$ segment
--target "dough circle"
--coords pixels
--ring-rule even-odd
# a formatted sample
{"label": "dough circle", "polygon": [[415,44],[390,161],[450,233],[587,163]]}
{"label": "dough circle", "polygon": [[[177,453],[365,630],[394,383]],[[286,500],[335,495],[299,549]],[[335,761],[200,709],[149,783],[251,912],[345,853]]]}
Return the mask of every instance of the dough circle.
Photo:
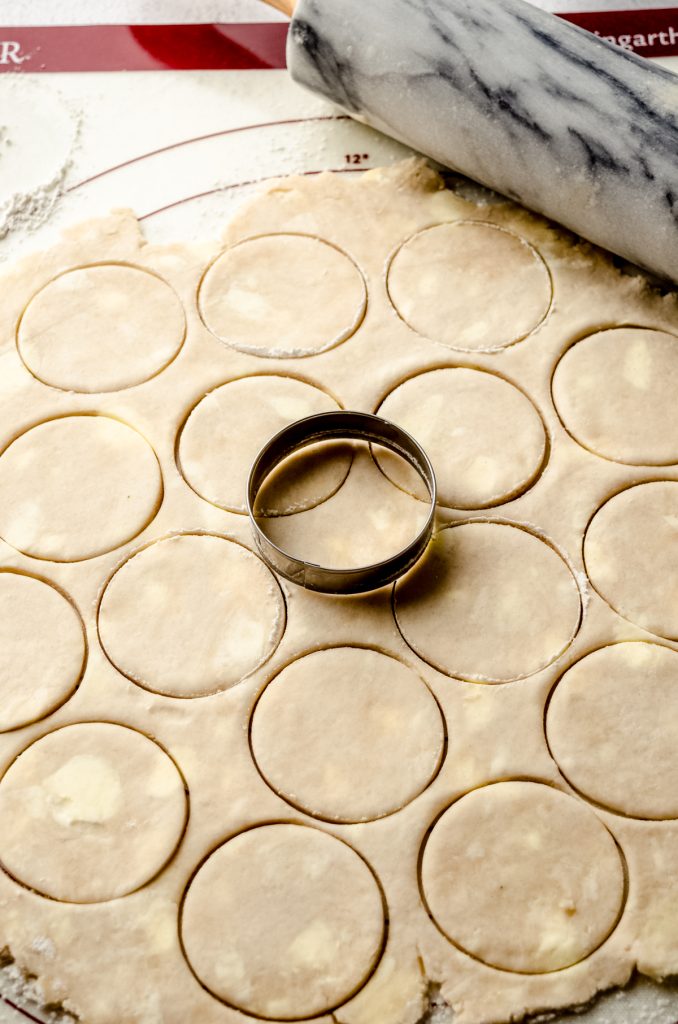
{"label": "dough circle", "polygon": [[231,246],[212,263],[204,276],[199,293],[199,306],[204,323],[215,336],[230,346],[246,353],[273,358],[309,356],[335,347],[352,335],[362,321],[368,297],[362,275],[351,259],[335,246],[316,237],[302,234],[280,233],[250,238]]}
{"label": "dough circle", "polygon": [[113,391],[130,387],[152,378],[175,358],[184,340],[185,320],[182,306],[174,290],[157,275],[141,268],[115,263],[102,263],[66,271],[46,284],[30,301],[20,321],[17,333],[18,349],[25,365],[39,381],[60,389],[85,393]]}
{"label": "dough circle", "polygon": [[[320,388],[292,377],[264,374],[230,381],[208,393],[191,411],[181,432],[178,447],[178,465],[189,486],[206,500],[228,511],[246,514],[246,490],[250,468],[255,457],[269,439],[292,422],[310,415],[340,409],[338,403]],[[266,505],[258,510],[259,514],[278,515],[301,511],[314,507],[335,493],[345,479],[351,464],[350,454],[344,453],[332,458],[313,456],[312,450],[297,457],[294,473],[286,472],[281,476],[279,485],[268,485],[265,491]]]}
{"label": "dough circle", "polygon": [[580,660],[565,673],[553,691],[546,718],[546,733],[551,753],[567,780],[585,796],[612,810],[629,816],[647,819],[678,818],[678,653],[657,644],[639,641],[614,644],[595,651]]}
{"label": "dough circle", "polygon": [[290,803],[312,815],[334,821],[353,822],[373,820],[405,806],[425,788],[438,769],[443,753],[445,737],[442,715],[430,690],[415,672],[396,659],[369,648],[339,647],[316,651],[292,662],[271,681],[257,703],[251,725],[251,746],[256,763],[269,785]]}
{"label": "dough circle", "polygon": [[678,641],[678,481],[653,481],[632,486],[607,500],[595,514],[588,526],[584,540],[584,560],[589,578],[593,586],[609,605],[622,616],[654,634]]}
{"label": "dough circle", "polygon": [[601,945],[612,931],[620,915],[624,900],[624,868],[615,840],[592,811],[576,799],[544,784],[509,780],[474,790],[454,803],[437,821],[423,849],[421,884],[427,908],[441,931],[457,946],[488,965],[509,971],[529,974],[556,971],[581,961]]}
{"label": "dough circle", "polygon": [[567,350],[556,368],[552,385],[553,398],[560,418],[567,430],[583,447],[610,460],[635,465],[665,465],[678,462],[678,337],[660,331],[635,327],[623,327],[597,332],[581,340]]}
{"label": "dough circle", "polygon": [[0,781],[0,863],[17,881],[45,896],[64,902],[91,903],[112,900],[142,887],[162,869],[178,847],[187,819],[187,801],[184,781],[173,761],[156,743],[134,729],[106,722],[70,724],[36,740],[17,757]]}
{"label": "dough circle", "polygon": [[493,224],[471,221],[458,221],[425,228],[406,241],[397,251],[389,267],[387,282],[390,299],[401,318],[418,334],[456,350],[469,351],[491,351],[504,348],[523,339],[540,325],[548,313],[553,296],[550,274],[541,256],[531,244],[512,232]]}
{"label": "dough circle", "polygon": [[255,554],[237,542],[210,534],[182,534],[157,541],[137,552],[119,567],[104,589],[98,616],[99,637],[109,659],[123,674],[145,689],[175,697],[200,697],[231,687],[268,659],[279,642],[285,627],[285,604],[275,576]]}
{"label": "dough circle", "polygon": [[74,607],[55,587],[34,577],[0,569],[0,732],[17,728],[43,718],[55,710],[72,695],[81,677],[86,655],[85,636],[82,621]]}
{"label": "dough circle", "polygon": [[[546,435],[541,417],[532,403],[518,388],[491,373],[462,367],[451,367],[424,372],[397,386],[380,405],[378,413],[409,431],[424,448],[432,462],[436,474],[439,502],[444,506],[461,509],[486,508],[508,500],[526,490],[534,480],[543,463],[546,447]],[[381,468],[396,485],[425,500],[426,492],[419,478],[404,461],[381,449],[375,456]]]}
{"label": "dough circle", "polygon": [[427,662],[448,675],[479,682],[505,682],[531,675],[552,663],[568,647],[580,624],[581,604],[577,583],[563,559],[547,544],[523,528],[505,523],[475,521],[441,528],[419,565],[395,585],[394,612],[399,629],[408,645]]}
{"label": "dough circle", "polygon": [[181,917],[181,936],[187,961],[200,981],[213,995],[237,1009],[268,1019],[294,1020],[327,1013],[351,997],[367,980],[381,953],[385,929],[382,895],[371,869],[347,844],[312,827],[280,823],[256,827],[225,842],[200,866],[187,891]]}
{"label": "dough circle", "polygon": [[36,558],[61,562],[80,561],[110,551],[139,534],[154,517],[162,500],[163,486],[161,471],[153,449],[135,429],[113,418],[96,414],[68,416],[43,422],[19,436],[0,454],[0,536],[17,549]]}

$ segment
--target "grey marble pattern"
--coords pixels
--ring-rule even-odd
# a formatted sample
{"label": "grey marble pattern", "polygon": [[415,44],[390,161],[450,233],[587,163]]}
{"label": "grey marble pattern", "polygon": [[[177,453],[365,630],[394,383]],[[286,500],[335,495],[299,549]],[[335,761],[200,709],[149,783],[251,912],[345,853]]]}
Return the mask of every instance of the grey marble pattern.
{"label": "grey marble pattern", "polygon": [[589,239],[678,283],[678,76],[519,0],[307,0],[299,0],[288,39],[288,65],[296,81],[336,102],[348,112],[439,161],[552,218]]}

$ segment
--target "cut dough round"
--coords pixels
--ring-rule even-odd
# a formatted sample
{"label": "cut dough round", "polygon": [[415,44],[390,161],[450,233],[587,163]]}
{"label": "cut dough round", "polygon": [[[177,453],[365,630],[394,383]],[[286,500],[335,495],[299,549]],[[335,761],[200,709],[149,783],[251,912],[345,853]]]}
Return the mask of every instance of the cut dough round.
{"label": "cut dough round", "polygon": [[584,541],[584,558],[589,579],[600,595],[622,616],[653,633],[674,640],[678,639],[678,481],[654,481],[633,486],[609,499],[596,513],[589,524]]}
{"label": "cut dough round", "polygon": [[663,465],[678,462],[678,338],[668,333],[635,327],[626,327],[597,332],[578,342],[567,351],[556,368],[553,380],[553,397],[559,415],[568,432],[584,447],[608,459],[629,464]]}
{"label": "cut dough round", "polygon": [[397,660],[369,648],[339,647],[314,652],[291,663],[268,685],[257,705],[252,721],[251,744],[258,767],[272,788],[292,804],[313,815],[332,820],[350,822],[370,820],[390,813],[407,804],[425,788],[440,765],[444,744],[444,725],[436,701],[418,674]]}
{"label": "cut dough round", "polygon": [[98,617],[100,641],[113,664],[126,676],[144,688],[175,697],[199,697],[231,687],[262,664],[277,646],[285,626],[285,604],[276,580],[264,563],[244,546],[218,536],[187,534],[162,539],[137,552],[116,571],[104,590]]}
{"label": "cut dough round", "polygon": [[103,263],[67,271],[46,284],[29,303],[19,324],[17,342],[22,359],[32,374],[43,382],[61,389],[82,392],[108,392],[133,386],[151,378],[172,361],[182,345],[185,332],[185,317],[180,301],[170,286],[156,275],[140,268],[112,263]]}
{"label": "cut dough round", "polygon": [[553,756],[568,781],[584,795],[604,806],[629,816],[652,819],[678,818],[678,653],[657,644],[639,641],[614,644],[593,652],[579,661],[564,674],[553,692],[546,719],[547,738]]}
{"label": "cut dough round", "polygon": [[388,271],[388,291],[394,307],[404,321],[419,334],[457,350],[472,351],[490,351],[503,348],[523,339],[543,321],[550,307],[552,296],[551,279],[545,263],[533,246],[517,235],[493,224],[463,221],[436,225],[422,230],[406,241],[396,253]]}
{"label": "cut dough round", "polygon": [[624,870],[614,839],[591,810],[572,797],[550,787],[535,782],[510,781],[487,786],[467,794],[451,806],[436,823],[424,848],[421,873],[422,888],[429,910],[441,931],[456,945],[490,966],[522,973],[543,973],[563,969],[585,958],[607,938],[618,920],[624,900]]}
{"label": "cut dough round", "polygon": [[208,268],[200,288],[199,305],[205,325],[220,340],[241,351],[265,357],[303,357],[327,350],[346,340],[360,326],[366,307],[366,290],[362,275],[350,258],[334,246],[317,238],[301,234],[275,234],[246,239],[228,249]]}
{"label": "cut dough round", "polygon": [[372,972],[381,951],[384,933],[383,903],[378,885],[366,863],[346,844],[314,828],[290,824],[264,825],[239,834],[220,847],[202,864],[187,890],[181,921],[181,935],[186,956],[199,980],[213,995],[239,1010],[269,1019],[286,1020],[310,1017],[330,1011],[352,996]]}
{"label": "cut dough round", "polygon": [[18,550],[37,558],[63,562],[87,559],[111,550],[138,535],[154,517],[162,500],[163,486],[160,468],[153,449],[137,431],[115,419],[103,415],[90,414],[69,416],[44,422],[30,429],[13,441],[0,456],[0,535]]}
{"label": "cut dough round", "polygon": [[[409,431],[428,453],[436,474],[439,502],[445,506],[464,509],[488,507],[506,501],[527,489],[538,473],[545,455],[546,437],[541,417],[529,399],[515,387],[494,374],[456,366],[423,373],[399,385],[384,399],[378,413]],[[397,485],[425,501],[427,494],[419,478],[404,461],[381,449],[375,456],[386,475]]]}
{"label": "cut dough round", "polygon": [[577,631],[582,607],[575,579],[564,561],[550,546],[526,530],[512,525],[479,521],[443,528],[434,538],[422,562],[396,585],[394,607],[396,620],[406,642],[422,658],[446,674],[473,681],[503,682],[528,676],[549,665],[566,649]]}
{"label": "cut dough round", "polygon": [[0,863],[15,879],[43,895],[65,902],[88,903],[110,900],[140,888],[161,870],[175,851],[187,821],[187,802],[184,782],[172,759],[152,740],[130,728],[108,723],[84,723],[66,726],[39,739],[20,754],[0,781]]}
{"label": "cut dough round", "polygon": [[[267,441],[279,431],[294,421],[310,415],[339,409],[338,403],[321,389],[294,378],[274,375],[259,375],[235,380],[216,388],[203,398],[191,412],[180,435],[178,454],[179,467],[187,482],[202,497],[227,511],[246,513],[246,493],[249,471],[255,457]],[[315,506],[334,494],[346,477],[351,463],[350,454],[342,452],[331,458],[306,452],[297,456],[294,473],[286,472],[280,479],[280,484],[266,486],[266,507],[257,509],[260,515],[278,515],[301,511]]]}
{"label": "cut dough round", "polygon": [[81,676],[86,652],[83,625],[73,605],[52,586],[31,576],[4,570],[0,572],[0,731],[13,729],[45,717],[66,701],[73,693]]}

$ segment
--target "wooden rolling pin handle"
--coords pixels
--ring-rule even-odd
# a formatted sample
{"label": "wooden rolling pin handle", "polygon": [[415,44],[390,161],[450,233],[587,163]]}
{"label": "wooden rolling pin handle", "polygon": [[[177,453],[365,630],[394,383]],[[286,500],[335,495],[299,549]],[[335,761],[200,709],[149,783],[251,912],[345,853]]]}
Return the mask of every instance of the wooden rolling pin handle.
{"label": "wooden rolling pin handle", "polygon": [[296,0],[264,0],[264,2],[291,18],[294,12]]}

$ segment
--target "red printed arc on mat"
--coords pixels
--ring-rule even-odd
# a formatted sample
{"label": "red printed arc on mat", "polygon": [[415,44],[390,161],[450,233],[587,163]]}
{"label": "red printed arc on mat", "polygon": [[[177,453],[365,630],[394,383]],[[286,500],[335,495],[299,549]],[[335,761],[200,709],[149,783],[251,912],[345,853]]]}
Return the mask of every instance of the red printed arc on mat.
{"label": "red printed arc on mat", "polygon": [[[180,25],[113,25],[0,27],[0,72],[96,72],[111,71],[283,69],[285,65],[286,22],[267,23],[196,24]],[[566,20],[643,56],[653,57],[678,55],[678,8],[572,13],[558,15]]]}

